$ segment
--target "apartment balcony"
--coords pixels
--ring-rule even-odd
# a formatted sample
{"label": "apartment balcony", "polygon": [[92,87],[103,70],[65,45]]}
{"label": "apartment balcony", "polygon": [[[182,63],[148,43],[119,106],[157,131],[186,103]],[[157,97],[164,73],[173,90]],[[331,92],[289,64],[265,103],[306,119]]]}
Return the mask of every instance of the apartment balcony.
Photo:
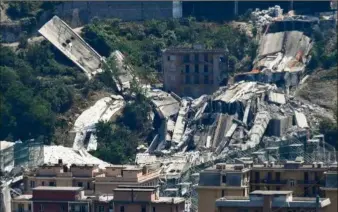
{"label": "apartment balcony", "polygon": [[63,173],[58,173],[57,172],[56,177],[73,177],[72,173],[70,172],[65,172]]}
{"label": "apartment balcony", "polygon": [[325,184],[325,180],[318,180],[320,181],[312,180],[306,180],[308,181],[301,180],[297,180],[297,184],[304,185],[320,185],[324,186]]}
{"label": "apartment balcony", "polygon": [[253,184],[267,184],[278,185],[282,185],[287,184],[287,180],[273,180],[264,179],[260,180],[251,180],[250,183]]}

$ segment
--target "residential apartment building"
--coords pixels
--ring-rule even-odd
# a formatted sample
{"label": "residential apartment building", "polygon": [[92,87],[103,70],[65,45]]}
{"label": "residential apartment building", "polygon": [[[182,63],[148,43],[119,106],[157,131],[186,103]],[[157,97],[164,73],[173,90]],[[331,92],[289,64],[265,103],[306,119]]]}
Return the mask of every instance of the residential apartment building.
{"label": "residential apartment building", "polygon": [[73,164],[69,167],[60,160],[58,164],[45,164],[32,171],[24,172],[24,187],[25,193],[31,193],[34,188],[40,186],[69,187],[82,187],[86,195],[95,194],[113,194],[113,190],[119,185],[127,185],[144,186],[157,185],[159,181],[160,169],[146,166],[122,165],[113,165],[103,168],[101,168],[96,165],[81,165]]}
{"label": "residential apartment building", "polygon": [[235,196],[223,197],[217,200],[216,201],[216,205],[219,212],[236,212],[240,211],[253,212],[272,212],[270,211],[287,212],[293,211],[302,212],[309,212],[313,211],[320,212],[326,212],[331,203],[329,198],[321,198],[317,197],[315,198],[293,197],[293,191],[267,191],[257,190],[250,193],[248,197]]}
{"label": "residential apartment building", "polygon": [[164,89],[175,93],[181,96],[185,96],[198,97],[204,94],[210,94],[217,90],[221,83],[225,83],[226,76],[225,54],[225,49],[206,49],[196,47],[194,48],[172,48],[164,50],[162,58],[164,82]]}
{"label": "residential apartment building", "polygon": [[[337,170],[337,164],[325,165],[323,163],[305,164],[300,161],[289,161],[282,164],[267,163],[263,164],[255,164],[251,161],[246,161],[241,164],[218,164],[215,166],[200,173],[199,185],[196,187],[199,199],[198,205],[201,212],[217,211],[215,204],[216,199],[226,196],[238,196],[247,197],[249,193],[258,190],[293,191],[293,196],[302,197],[315,197],[318,195],[325,196],[325,188],[319,189],[325,185],[325,180],[329,177],[328,170]],[[337,195],[333,201],[337,202]],[[332,198],[334,196],[329,194]]]}
{"label": "residential apartment building", "polygon": [[160,197],[158,187],[156,186],[120,186],[114,189],[114,195],[85,195],[83,188],[79,187],[60,187],[45,186],[41,187],[32,188],[32,194],[21,195],[13,199],[12,200],[12,212],[92,212],[161,212],[184,212],[185,208],[185,199],[178,197]]}
{"label": "residential apartment building", "polygon": [[79,187],[58,187],[44,186],[40,186],[32,189],[32,194],[28,195],[22,195],[17,197],[12,200],[12,211],[15,212],[60,212],[77,211],[86,212],[90,212],[91,210],[92,201],[85,196],[83,188]]}
{"label": "residential apartment building", "polygon": [[120,186],[114,190],[114,208],[116,212],[185,212],[185,199],[180,197],[160,197],[158,187],[152,186],[146,187]]}

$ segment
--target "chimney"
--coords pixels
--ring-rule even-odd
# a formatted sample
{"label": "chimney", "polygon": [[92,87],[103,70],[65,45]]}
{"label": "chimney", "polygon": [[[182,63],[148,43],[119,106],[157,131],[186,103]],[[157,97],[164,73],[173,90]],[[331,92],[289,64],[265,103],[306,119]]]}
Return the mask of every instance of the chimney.
{"label": "chimney", "polygon": [[264,167],[267,167],[268,165],[268,161],[265,161],[264,163]]}

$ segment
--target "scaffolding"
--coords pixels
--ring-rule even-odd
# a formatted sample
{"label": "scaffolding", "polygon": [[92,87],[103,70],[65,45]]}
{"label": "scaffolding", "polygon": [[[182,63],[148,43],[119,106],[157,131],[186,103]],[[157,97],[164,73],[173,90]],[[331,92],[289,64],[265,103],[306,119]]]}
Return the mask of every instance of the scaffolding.
{"label": "scaffolding", "polygon": [[27,168],[33,168],[37,166],[42,165],[44,161],[44,144],[42,139],[29,139],[31,140],[21,141],[16,141],[14,147],[14,163],[15,167],[19,167],[19,166]]}

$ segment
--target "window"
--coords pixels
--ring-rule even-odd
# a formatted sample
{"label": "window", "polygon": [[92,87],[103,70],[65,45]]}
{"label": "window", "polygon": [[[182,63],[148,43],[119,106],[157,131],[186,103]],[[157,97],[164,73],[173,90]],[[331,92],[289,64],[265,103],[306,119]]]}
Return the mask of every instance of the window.
{"label": "window", "polygon": [[124,206],[120,206],[120,212],[125,212]]}
{"label": "window", "polygon": [[156,212],[156,208],[154,206],[152,209],[152,212]]}
{"label": "window", "polygon": [[195,64],[195,73],[199,73],[199,65],[197,64]]}
{"label": "window", "polygon": [[142,206],[141,208],[141,212],[146,212],[146,206]]}
{"label": "window", "polygon": [[30,181],[30,187],[33,188],[35,187],[35,181]]}
{"label": "window", "polygon": [[90,182],[87,182],[87,189],[90,189]]}
{"label": "window", "polygon": [[170,61],[170,56],[167,56],[167,60]]}
{"label": "window", "polygon": [[222,183],[225,183],[226,185],[226,175],[223,175],[222,178]]}
{"label": "window", "polygon": [[260,190],[260,186],[255,186],[255,190]]}
{"label": "window", "polygon": [[195,62],[198,62],[199,60],[199,55],[197,54],[195,54],[194,58],[195,56]]}
{"label": "window", "polygon": [[269,181],[273,180],[272,179],[272,172],[268,172],[267,179]]}
{"label": "window", "polygon": [[270,186],[267,186],[267,190],[270,190]]}
{"label": "window", "polygon": [[44,205],[41,204],[40,207],[40,212],[44,212]]}
{"label": "window", "polygon": [[207,73],[208,71],[208,65],[204,65],[204,72]]}
{"label": "window", "polygon": [[189,73],[190,71],[190,66],[189,65],[185,65],[185,73]]}
{"label": "window", "polygon": [[313,196],[316,196],[317,194],[317,190],[315,186],[312,187],[312,192]]}
{"label": "window", "polygon": [[82,182],[78,182],[77,185],[79,187],[83,187],[83,183]]}
{"label": "window", "polygon": [[190,84],[191,83],[190,80],[190,76],[186,75],[188,76],[185,76],[185,82],[186,84]]}
{"label": "window", "polygon": [[204,76],[204,84],[208,84],[209,83],[209,79],[208,76]]}
{"label": "window", "polygon": [[221,197],[224,197],[225,195],[225,191],[223,189],[222,192]]}
{"label": "window", "polygon": [[290,186],[293,187],[295,186],[295,181],[294,180],[290,180]]}
{"label": "window", "polygon": [[104,212],[104,206],[98,206],[98,212]]}
{"label": "window", "polygon": [[309,179],[309,174],[310,173],[306,172],[304,174],[304,183],[308,183]]}
{"label": "window", "polygon": [[56,186],[56,183],[54,182],[49,182],[49,186]]}
{"label": "window", "polygon": [[259,183],[260,179],[260,175],[259,172],[255,172],[255,183]]}
{"label": "window", "polygon": [[279,191],[281,189],[280,186],[276,186],[276,190]]}
{"label": "window", "polygon": [[24,205],[23,204],[19,204],[18,207],[18,212],[24,212]]}
{"label": "window", "polygon": [[199,84],[199,76],[194,76],[194,84]]}
{"label": "window", "polygon": [[279,182],[280,182],[280,175],[281,173],[280,172],[276,172],[276,181]]}
{"label": "window", "polygon": [[61,205],[60,208],[60,212],[66,212],[66,206],[65,205]]}
{"label": "window", "polygon": [[207,62],[208,62],[208,54],[204,54],[204,61]]}
{"label": "window", "polygon": [[32,209],[32,208],[31,204],[28,204],[28,210],[31,211]]}
{"label": "window", "polygon": [[43,180],[41,184],[43,186],[45,186],[45,182]]}
{"label": "window", "polygon": [[184,58],[184,62],[187,62],[185,63],[190,62],[190,55],[185,55]]}

